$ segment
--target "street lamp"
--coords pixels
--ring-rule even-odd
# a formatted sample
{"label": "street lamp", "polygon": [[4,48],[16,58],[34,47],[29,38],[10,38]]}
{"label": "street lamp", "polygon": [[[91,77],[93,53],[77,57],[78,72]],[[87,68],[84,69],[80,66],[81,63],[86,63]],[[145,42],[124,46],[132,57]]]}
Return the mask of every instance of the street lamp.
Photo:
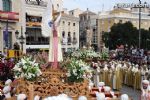
{"label": "street lamp", "polygon": [[23,51],[23,46],[25,38],[23,35],[22,29],[22,25],[21,28],[21,34],[19,38],[19,33],[17,29],[15,33],[17,39],[20,41],[22,53]]}
{"label": "street lamp", "polygon": [[[141,7],[139,6],[139,50],[141,47]],[[139,5],[142,5],[141,4],[141,0],[139,0]]]}

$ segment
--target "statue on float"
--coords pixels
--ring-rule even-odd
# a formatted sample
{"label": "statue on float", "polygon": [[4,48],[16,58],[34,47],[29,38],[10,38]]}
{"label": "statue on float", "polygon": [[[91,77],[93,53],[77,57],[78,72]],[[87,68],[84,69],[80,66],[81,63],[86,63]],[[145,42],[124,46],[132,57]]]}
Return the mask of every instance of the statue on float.
{"label": "statue on float", "polygon": [[[46,10],[43,15],[42,20],[42,34],[47,37],[48,36],[50,37],[49,48],[49,61],[52,65],[53,68],[58,68],[58,63],[62,61],[63,61],[62,53],[61,48],[61,44],[60,35],[58,31],[58,27],[60,22],[61,17],[61,13],[62,5],[56,4],[57,3],[56,0],[48,0],[48,4]],[[62,3],[62,0],[61,1]]]}

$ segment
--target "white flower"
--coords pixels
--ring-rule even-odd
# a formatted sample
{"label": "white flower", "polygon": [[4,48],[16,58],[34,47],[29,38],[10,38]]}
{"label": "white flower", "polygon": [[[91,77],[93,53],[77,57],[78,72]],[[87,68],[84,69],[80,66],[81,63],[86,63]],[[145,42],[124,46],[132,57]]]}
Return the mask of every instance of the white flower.
{"label": "white flower", "polygon": [[[25,57],[23,58],[17,63],[13,69],[13,70],[15,74],[15,78],[19,77],[23,77],[27,79],[31,79],[41,75],[42,73],[40,69],[39,68],[39,64],[37,63],[34,62],[36,61],[32,61],[31,57],[27,58]],[[36,71],[34,71],[32,73],[32,69]]]}
{"label": "white flower", "polygon": [[20,77],[24,77],[24,73],[21,73]]}
{"label": "white flower", "polygon": [[15,67],[12,69],[15,71],[21,71],[21,67],[20,69],[16,64]]}
{"label": "white flower", "polygon": [[19,78],[19,77],[15,75],[15,78]]}
{"label": "white flower", "polygon": [[77,70],[75,69],[73,69],[73,73],[76,77],[77,75]]}
{"label": "white flower", "polygon": [[22,64],[25,64],[27,62],[22,58],[21,60]]}
{"label": "white flower", "polygon": [[27,66],[25,65],[24,64],[23,69],[27,69]]}
{"label": "white flower", "polygon": [[69,71],[67,74],[66,72],[67,77],[70,77],[71,75]]}
{"label": "white flower", "polygon": [[28,79],[32,78],[32,74],[30,73],[29,72],[27,77],[30,78]]}
{"label": "white flower", "polygon": [[40,69],[37,69],[37,76],[40,76],[42,73]]}
{"label": "white flower", "polygon": [[38,63],[34,63],[34,66],[38,67],[36,66],[40,65]]}

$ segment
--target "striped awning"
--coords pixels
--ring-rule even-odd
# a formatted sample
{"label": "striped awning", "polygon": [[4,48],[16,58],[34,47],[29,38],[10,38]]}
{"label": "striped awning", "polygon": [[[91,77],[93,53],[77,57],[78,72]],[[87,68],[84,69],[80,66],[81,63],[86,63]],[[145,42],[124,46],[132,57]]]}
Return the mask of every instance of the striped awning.
{"label": "striped awning", "polygon": [[0,20],[6,20],[19,21],[19,13],[15,12],[9,12],[1,11],[0,9]]}

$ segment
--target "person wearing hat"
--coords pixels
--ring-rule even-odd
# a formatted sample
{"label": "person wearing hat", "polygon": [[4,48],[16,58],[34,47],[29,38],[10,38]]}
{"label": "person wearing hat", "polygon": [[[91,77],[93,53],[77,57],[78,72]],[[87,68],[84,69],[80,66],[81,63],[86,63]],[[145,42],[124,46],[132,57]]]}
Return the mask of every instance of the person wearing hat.
{"label": "person wearing hat", "polygon": [[112,85],[113,89],[118,90],[120,90],[122,86],[122,83],[120,75],[121,76],[120,68],[121,70],[121,65],[119,64],[117,64],[115,70],[114,69],[113,82],[113,87]]}
{"label": "person wearing hat", "polygon": [[149,81],[148,80],[144,80],[142,81],[141,92],[142,90],[141,100],[150,100],[148,97],[148,91],[149,87],[148,89],[149,85]]}
{"label": "person wearing hat", "polygon": [[134,89],[140,89],[141,87],[141,72],[139,68],[139,65],[137,65],[135,66],[134,77]]}
{"label": "person wearing hat", "polygon": [[112,78],[113,72],[111,63],[108,67],[108,87],[109,85],[112,89]]}
{"label": "person wearing hat", "polygon": [[124,62],[123,66],[122,70],[123,69],[122,73],[123,75],[123,83],[126,84],[127,84],[127,73],[129,64],[126,62]]}
{"label": "person wearing hat", "polygon": [[109,85],[109,69],[108,68],[109,66],[107,62],[106,63],[104,66],[104,81],[106,85]]}
{"label": "person wearing hat", "polygon": [[121,96],[121,100],[129,100],[129,96],[126,94],[122,94]]}
{"label": "person wearing hat", "polygon": [[104,67],[105,64],[102,64],[100,67],[99,80],[101,82],[105,82],[105,78]]}
{"label": "person wearing hat", "polygon": [[142,65],[141,68],[142,80],[148,79],[147,78],[148,70],[147,65]]}
{"label": "person wearing hat", "polygon": [[128,69],[126,75],[127,73],[126,79],[126,83],[128,86],[132,86],[133,82],[132,84],[132,65],[129,64]]}

